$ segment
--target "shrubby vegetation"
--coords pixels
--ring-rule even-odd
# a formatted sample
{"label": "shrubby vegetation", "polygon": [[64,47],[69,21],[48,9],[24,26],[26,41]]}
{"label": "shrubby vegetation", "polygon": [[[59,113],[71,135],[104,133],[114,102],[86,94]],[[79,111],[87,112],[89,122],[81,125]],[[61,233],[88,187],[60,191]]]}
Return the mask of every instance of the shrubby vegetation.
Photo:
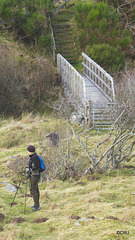
{"label": "shrubby vegetation", "polygon": [[[48,26],[48,20],[47,16],[50,10],[52,5],[50,0],[43,0],[45,1],[39,0],[35,1],[29,0],[31,1],[6,0],[2,0],[1,4],[0,5],[0,16],[3,21],[7,24],[6,20],[7,21],[11,31],[15,31],[17,39],[20,38],[24,40],[28,43],[32,43],[37,46],[39,45],[39,48],[44,47],[44,51],[47,52],[50,48],[50,36]],[[11,22],[9,21],[12,20]],[[49,37],[49,42],[48,40]]]}
{"label": "shrubby vegetation", "polygon": [[[121,23],[121,18],[120,14],[116,11],[114,7],[107,4],[107,3],[101,1],[99,2],[79,2],[76,6],[76,13],[75,17],[78,29],[77,41],[81,49],[85,51],[86,54],[90,55],[93,59],[107,70],[116,71],[123,69],[124,65],[125,54],[131,42],[131,35],[129,29],[126,28],[124,29]],[[114,56],[115,54],[116,61],[114,61]],[[111,64],[111,70],[110,67],[110,62]]]}
{"label": "shrubby vegetation", "polygon": [[93,44],[93,46],[87,46],[86,49],[87,54],[96,62],[105,69],[108,69],[109,72],[113,71],[117,71],[119,68],[119,70],[123,68],[125,61],[125,53],[123,52],[121,52],[121,48],[119,47],[115,47],[108,45],[110,44],[106,44],[102,43],[104,44]]}
{"label": "shrubby vegetation", "polygon": [[[80,50],[79,52],[85,51],[89,55],[106,70],[110,72],[119,71],[123,69],[125,64],[125,59],[128,57],[134,58],[134,42],[133,44],[134,30],[133,24],[135,18],[134,5],[133,1],[121,1],[123,0],[89,1],[83,2],[78,0],[75,4],[75,17],[77,25],[73,29],[75,33],[76,48]],[[5,22],[5,24],[0,25],[0,29],[6,29],[7,26],[10,32],[14,32],[15,39],[21,39],[30,46],[31,44],[39,51],[46,54],[50,54],[51,46],[51,37],[49,29],[49,19],[48,17],[53,8],[51,0],[31,0],[27,1],[19,0],[2,0],[0,6],[0,19]],[[114,53],[112,57],[109,51],[114,52],[117,60],[115,64],[114,60]],[[97,54],[97,49],[99,50],[99,54]],[[111,65],[107,64],[108,60]]]}
{"label": "shrubby vegetation", "polygon": [[20,54],[16,54],[13,50],[9,50],[8,48],[1,44],[0,49],[0,56],[1,54],[0,63],[0,81],[1,85],[0,92],[1,97],[0,106],[0,112],[6,114],[13,114],[18,115],[27,110],[31,111],[35,111],[40,103],[40,111],[41,109],[41,102],[45,102],[47,98],[53,95],[53,91],[57,84],[57,75],[51,62],[43,57],[38,56],[33,58],[27,55]]}
{"label": "shrubby vegetation", "polygon": [[[7,126],[2,121],[0,146],[2,150],[6,148],[10,151],[14,148],[21,148],[23,145],[24,151],[32,138],[37,150],[45,161],[46,167],[45,175],[43,176],[42,180],[53,180],[55,179],[66,180],[70,179],[77,180],[86,175],[97,173],[104,173],[108,174],[113,170],[121,168],[134,158],[135,134],[135,127],[133,119],[135,112],[134,110],[127,109],[123,107],[123,111],[120,110],[119,116],[112,127],[110,131],[98,131],[91,129],[87,129],[82,126],[77,126],[77,125],[65,120],[57,120],[57,124],[55,124],[56,120],[52,118],[48,120],[48,117],[42,116],[42,122],[40,117],[38,118],[31,115],[26,115],[24,122],[23,117],[18,120],[11,119]],[[24,168],[28,164],[27,157],[16,156],[10,163],[8,167],[15,179],[23,170]],[[59,141],[55,147],[49,138],[45,137],[54,130],[59,136]],[[115,108],[112,110],[115,112]],[[26,133],[29,132],[29,135]]]}

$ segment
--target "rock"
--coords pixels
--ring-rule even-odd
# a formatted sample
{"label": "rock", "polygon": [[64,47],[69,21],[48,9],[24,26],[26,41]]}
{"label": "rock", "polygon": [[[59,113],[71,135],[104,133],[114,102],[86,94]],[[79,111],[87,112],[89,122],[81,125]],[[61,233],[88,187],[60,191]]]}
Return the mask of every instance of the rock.
{"label": "rock", "polygon": [[79,221],[77,219],[77,222],[75,224],[76,226],[80,225]]}
{"label": "rock", "polygon": [[71,121],[74,122],[76,122],[77,118],[77,116],[76,115],[72,115],[71,117]]}
{"label": "rock", "polygon": [[7,185],[4,189],[10,192],[16,192],[17,190],[17,188],[11,184],[7,184]]}
{"label": "rock", "polygon": [[85,218],[84,218],[79,221],[83,221],[87,222],[87,219]]}

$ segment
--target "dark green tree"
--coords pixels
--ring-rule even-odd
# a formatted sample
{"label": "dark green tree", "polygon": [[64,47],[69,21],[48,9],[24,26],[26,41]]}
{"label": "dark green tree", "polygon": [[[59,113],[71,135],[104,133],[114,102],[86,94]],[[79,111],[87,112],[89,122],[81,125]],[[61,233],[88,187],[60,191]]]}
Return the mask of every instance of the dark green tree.
{"label": "dark green tree", "polygon": [[86,47],[86,51],[89,56],[96,62],[105,69],[112,73],[112,72],[121,70],[124,64],[125,59],[125,55],[124,52],[122,52],[120,47],[117,47],[111,46],[108,44],[93,44],[92,47],[88,46]]}
{"label": "dark green tree", "polygon": [[51,0],[1,0],[0,7],[0,18],[4,21],[11,20],[9,19],[13,19],[15,20],[10,23],[10,25],[15,32],[16,32],[17,36],[24,38],[31,41],[38,41],[39,36],[43,33],[45,28],[47,28],[47,25],[48,21],[47,17],[50,11],[52,5],[51,4]]}
{"label": "dark green tree", "polygon": [[[115,8],[102,1],[99,2],[91,2],[87,3],[79,2],[76,6],[76,11],[75,18],[77,23],[78,31],[78,41],[80,48],[84,50],[86,54],[90,54],[92,52],[92,55],[95,56],[97,63],[101,64],[101,66],[105,65],[105,69],[108,70],[108,67],[103,60],[107,56],[111,59],[111,54],[107,53],[110,49],[114,49],[115,55],[123,52],[122,57],[128,48],[131,42],[131,37],[129,29],[124,29],[120,21],[120,15],[115,9]],[[111,63],[117,65],[111,68],[118,70],[124,66],[124,62],[122,59],[122,64],[114,61],[110,59]],[[100,49],[100,53],[96,57],[97,49]],[[88,51],[91,47],[93,50]],[[121,58],[118,59],[121,61]],[[106,44],[106,49],[105,47]]]}

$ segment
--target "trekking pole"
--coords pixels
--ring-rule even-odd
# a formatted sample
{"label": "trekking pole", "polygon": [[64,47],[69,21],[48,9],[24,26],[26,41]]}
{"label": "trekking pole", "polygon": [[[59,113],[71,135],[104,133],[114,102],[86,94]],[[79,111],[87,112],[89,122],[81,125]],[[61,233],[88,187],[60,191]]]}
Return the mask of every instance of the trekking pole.
{"label": "trekking pole", "polygon": [[11,204],[11,208],[13,204],[17,194],[18,190],[20,187],[20,185],[22,181],[24,174],[23,172],[21,179],[19,180],[19,184],[17,188],[17,190],[14,196],[13,200]]}
{"label": "trekking pole", "polygon": [[26,201],[27,189],[27,177],[26,175],[26,180],[25,193],[25,200],[24,211],[24,215],[26,212]]}

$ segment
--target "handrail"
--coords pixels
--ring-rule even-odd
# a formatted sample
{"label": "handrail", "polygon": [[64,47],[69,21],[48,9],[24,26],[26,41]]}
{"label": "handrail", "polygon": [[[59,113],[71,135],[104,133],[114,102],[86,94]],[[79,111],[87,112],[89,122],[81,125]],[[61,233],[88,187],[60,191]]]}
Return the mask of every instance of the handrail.
{"label": "handrail", "polygon": [[[65,0],[65,3],[62,4],[57,8],[53,11],[52,11],[51,15],[52,14],[60,9],[65,5],[66,7],[66,4],[71,0]],[[60,1],[57,1],[54,3],[58,2]],[[54,4],[53,3],[53,5],[54,5]]]}
{"label": "handrail", "polygon": [[84,67],[84,69],[83,73],[95,86],[99,88],[99,89],[111,102],[115,100],[115,96],[114,87],[113,78],[102,68],[95,62],[89,57],[84,53],[82,53],[83,58],[83,62],[82,63]]}
{"label": "handrail", "polygon": [[14,19],[15,21],[15,17],[11,18],[7,20],[0,21],[0,24],[2,24],[13,21]]}
{"label": "handrail", "polygon": [[54,5],[61,0],[56,0],[56,1],[51,4]]}
{"label": "handrail", "polygon": [[66,95],[66,91],[71,93],[74,98],[76,98],[81,101],[85,106],[86,104],[86,92],[85,81],[81,74],[79,74],[75,68],[63,57],[59,54],[57,54],[57,70],[60,75],[61,78],[64,86],[65,93]]}
{"label": "handrail", "polygon": [[57,60],[56,59],[56,45],[54,37],[53,30],[52,26],[50,27],[51,29],[51,47],[52,49],[53,61]]}
{"label": "handrail", "polygon": [[55,61],[56,59],[56,45],[54,36],[53,29],[51,23],[51,18],[49,14],[50,27],[51,33],[51,42],[52,56],[52,60]]}

